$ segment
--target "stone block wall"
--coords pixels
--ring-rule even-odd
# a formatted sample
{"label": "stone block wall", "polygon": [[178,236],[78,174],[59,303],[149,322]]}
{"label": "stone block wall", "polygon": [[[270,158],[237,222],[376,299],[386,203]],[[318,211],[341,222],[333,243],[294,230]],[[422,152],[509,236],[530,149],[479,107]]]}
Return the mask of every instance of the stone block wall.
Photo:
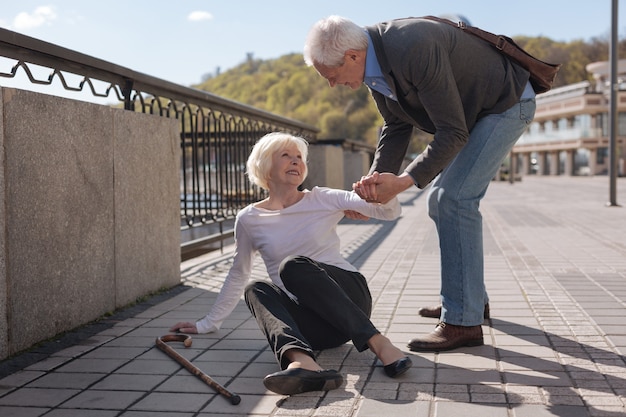
{"label": "stone block wall", "polygon": [[0,360],[60,333],[80,326],[152,292],[177,285],[180,281],[179,154],[179,132],[175,120],[10,88],[0,88],[0,306]]}

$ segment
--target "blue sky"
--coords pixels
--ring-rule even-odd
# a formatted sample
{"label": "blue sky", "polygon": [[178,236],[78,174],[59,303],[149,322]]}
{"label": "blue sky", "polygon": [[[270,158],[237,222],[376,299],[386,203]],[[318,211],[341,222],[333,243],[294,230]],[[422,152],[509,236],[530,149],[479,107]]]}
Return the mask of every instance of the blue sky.
{"label": "blue sky", "polygon": [[[244,61],[249,52],[256,58],[273,59],[292,52],[300,53],[309,28],[316,21],[331,14],[340,14],[364,26],[395,17],[450,14],[462,14],[473,24],[493,32],[509,35],[545,36],[557,41],[588,40],[594,37],[610,38],[611,0],[592,1],[570,0],[527,0],[515,4],[501,0],[443,0],[419,1],[321,0],[302,2],[291,0],[235,0],[229,1],[169,0],[108,0],[104,1],[68,0],[34,1],[4,1],[0,11],[0,26],[39,39],[105,60],[124,67],[186,86],[199,83],[205,73],[213,73],[219,67],[223,71],[233,67]],[[622,3],[619,12],[618,26],[620,38],[626,36],[626,4]],[[10,81],[0,78],[0,85],[10,86]],[[0,70],[7,71],[6,64],[0,63]]]}

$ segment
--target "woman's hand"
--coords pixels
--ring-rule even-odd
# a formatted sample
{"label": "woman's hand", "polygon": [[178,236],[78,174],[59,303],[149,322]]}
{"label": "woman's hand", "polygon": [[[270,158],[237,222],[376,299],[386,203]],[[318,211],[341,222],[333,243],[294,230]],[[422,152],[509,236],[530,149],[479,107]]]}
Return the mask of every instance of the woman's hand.
{"label": "woman's hand", "polygon": [[195,323],[187,322],[178,322],[169,329],[169,331],[173,332],[177,332],[189,334],[197,334],[198,332]]}

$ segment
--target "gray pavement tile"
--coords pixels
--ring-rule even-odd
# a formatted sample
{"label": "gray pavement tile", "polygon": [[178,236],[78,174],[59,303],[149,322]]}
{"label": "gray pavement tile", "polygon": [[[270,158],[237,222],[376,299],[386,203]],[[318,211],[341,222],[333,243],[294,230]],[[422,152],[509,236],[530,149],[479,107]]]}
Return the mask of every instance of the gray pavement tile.
{"label": "gray pavement tile", "polygon": [[183,367],[175,361],[166,356],[161,360],[156,360],[152,361],[148,360],[137,360],[131,361],[113,371],[119,374],[155,375],[170,375]]}
{"label": "gray pavement tile", "polygon": [[83,409],[79,410],[55,409],[46,414],[46,417],[117,417],[120,411],[104,410],[89,410]]}
{"label": "gray pavement tile", "polygon": [[149,348],[143,347],[121,347],[105,346],[101,346],[101,347],[94,349],[87,353],[81,356],[82,359],[132,359],[137,357],[144,353]]}
{"label": "gray pavement tile", "polygon": [[29,388],[62,388],[85,389],[107,375],[106,373],[73,373],[51,372],[26,385]]}
{"label": "gray pavement tile", "polygon": [[513,409],[514,417],[552,417],[556,416],[571,417],[592,417],[586,407],[582,406],[554,405],[549,406],[524,404]]}
{"label": "gray pavement tile", "polygon": [[[146,412],[142,411],[127,411],[118,416],[120,417],[193,417],[198,414],[193,413],[175,412],[167,411],[163,412],[157,411],[150,411]],[[234,416],[228,416],[231,417],[236,417]]]}
{"label": "gray pavement tile", "polygon": [[117,410],[124,410],[144,395],[144,392],[130,391],[108,390],[89,390],[82,392],[60,405],[59,408],[80,409],[94,409]]}
{"label": "gray pavement tile", "polygon": [[29,382],[41,377],[46,373],[42,371],[30,371],[26,370],[24,371],[20,371],[10,375],[4,378],[0,379],[0,393],[7,392],[12,390],[17,387],[23,386]]}
{"label": "gray pavement tile", "polygon": [[323,415],[331,413],[331,407],[339,407],[345,411],[350,409],[355,408],[359,400],[358,395],[334,396],[326,394],[318,403],[318,408],[315,414],[319,415]]}
{"label": "gray pavement tile", "polygon": [[114,374],[110,374],[92,386],[91,388],[97,390],[113,390],[136,391],[148,392],[168,378],[166,375],[160,375]]}
{"label": "gray pavement tile", "polygon": [[265,341],[263,334],[258,327],[254,329],[239,328],[232,331],[228,336],[234,339],[251,340],[261,340]]}
{"label": "gray pavement tile", "polygon": [[605,406],[610,407],[623,407],[624,405],[623,401],[619,398],[613,395],[606,393],[608,394],[602,395],[590,395],[585,397],[585,403],[593,407],[601,407]]}
{"label": "gray pavement tile", "polygon": [[212,401],[201,410],[202,416],[215,416],[228,415],[229,417],[234,415],[249,416],[259,415],[266,416],[271,415],[276,408],[282,403],[285,397],[274,395],[245,395],[242,399],[239,405],[233,405],[227,400],[223,398],[217,398]]}
{"label": "gray pavement tile", "polygon": [[[258,352],[251,350],[228,350],[211,349],[207,350],[203,350],[199,355],[194,358],[195,361],[200,362],[231,362],[229,361],[238,362],[248,362],[258,355]],[[273,354],[271,354],[271,361],[275,361]]]}
{"label": "gray pavement tile", "polygon": [[124,319],[117,322],[113,327],[127,328],[131,329],[136,328],[140,326],[145,325],[150,322],[150,320],[141,318],[134,317],[130,317]]}
{"label": "gray pavement tile", "polygon": [[584,398],[588,396],[594,396],[600,394],[613,395],[614,391],[613,387],[607,381],[597,380],[580,380],[576,382],[577,390],[581,395]]}
{"label": "gray pavement tile", "polygon": [[122,409],[141,411],[176,412],[198,412],[210,401],[217,397],[217,394],[211,393],[199,395],[194,393],[176,393],[152,392],[139,400],[128,405]]}
{"label": "gray pavement tile", "polygon": [[521,357],[528,357],[545,358],[549,360],[553,359],[557,357],[555,352],[551,348],[547,347],[537,346],[517,346],[513,348],[509,347],[505,348],[497,348],[498,353],[499,357],[503,360],[514,360],[508,358]]}
{"label": "gray pavement tile", "polygon": [[257,378],[261,380],[267,375],[273,373],[279,371],[280,369],[277,363],[257,363],[255,362],[248,365],[238,376],[239,377]]}
{"label": "gray pavement tile", "polygon": [[541,372],[530,370],[524,371],[508,371],[503,375],[505,383],[512,384],[543,386],[563,386],[567,387],[572,386],[573,382],[566,372],[552,371],[541,371]]}
{"label": "gray pavement tile", "polygon": [[481,383],[492,384],[501,382],[501,376],[498,371],[492,368],[488,369],[472,369],[456,367],[452,368],[441,368],[437,369],[435,379],[436,384],[464,384]]}
{"label": "gray pavement tile", "polygon": [[97,348],[97,346],[83,345],[80,344],[72,346],[53,352],[50,356],[51,358],[56,357],[74,358],[82,355]]}
{"label": "gray pavement tile", "polygon": [[267,348],[267,341],[259,339],[249,340],[242,340],[222,339],[212,347],[219,350],[250,350],[259,351]]}
{"label": "gray pavement tile", "polygon": [[0,406],[0,414],[4,417],[37,417],[41,416],[50,410],[49,408],[30,407],[26,407],[22,406],[20,407]]}
{"label": "gray pavement tile", "polygon": [[594,407],[589,409],[590,415],[593,417],[621,417],[625,415],[626,411],[623,407],[600,406],[598,407]]}
{"label": "gray pavement tile", "polygon": [[[167,343],[174,351],[187,360],[192,361],[204,352],[206,348],[205,349],[199,348],[196,343],[190,347],[185,348],[182,343]],[[135,360],[155,361],[172,360],[168,354],[156,347],[153,347],[137,358]]]}
{"label": "gray pavement tile", "polygon": [[508,417],[507,405],[482,404],[451,401],[435,402],[435,411],[433,415],[436,417],[465,417],[469,416],[492,417]]}
{"label": "gray pavement tile", "polygon": [[608,336],[613,340],[613,336],[622,336],[626,335],[626,327],[623,322],[623,319],[618,321],[616,320],[610,322],[606,320],[602,322],[596,321],[601,327],[604,334]]}
{"label": "gray pavement tile", "polygon": [[551,343],[550,343],[549,339],[545,334],[537,335],[528,335],[520,336],[512,334],[500,334],[494,339],[496,340],[495,344],[497,347],[501,347],[511,349],[514,347],[527,346],[545,346],[549,347]]}
{"label": "gray pavement tile", "polygon": [[[238,375],[248,364],[244,362],[203,362],[193,361],[192,364],[205,373],[217,379],[223,380],[227,380],[234,376]],[[186,368],[177,373],[181,375],[191,374]]]}
{"label": "gray pavement tile", "polygon": [[0,398],[0,405],[16,406],[25,405],[32,407],[54,407],[81,391],[74,389],[59,389],[37,388],[22,388],[12,392]]}
{"label": "gray pavement tile", "polygon": [[430,403],[426,401],[419,401],[409,402],[397,400],[393,401],[387,401],[365,398],[364,398],[361,403],[359,408],[355,416],[362,417],[400,416],[425,417],[429,416]]}
{"label": "gray pavement tile", "polygon": [[556,395],[552,395],[547,398],[548,405],[560,405],[581,406],[585,406],[585,402],[580,397],[575,395],[563,396]]}
{"label": "gray pavement tile", "polygon": [[31,365],[23,369],[29,371],[41,371],[48,372],[53,370],[64,364],[69,362],[72,358],[61,357],[55,356],[51,356],[46,359],[42,360]]}
{"label": "gray pavement tile", "polygon": [[[277,404],[277,409],[274,415],[281,416],[290,416],[294,415],[305,416],[313,414],[321,399],[318,396],[301,394],[292,396],[285,397]],[[341,400],[337,400],[339,403]]]}
{"label": "gray pavement tile", "polygon": [[[185,347],[182,342],[170,342],[166,343],[170,348],[180,356],[190,361],[192,361],[204,352],[208,347],[201,348],[197,343],[195,343],[189,347]],[[135,360],[142,361],[174,361],[167,352],[163,351],[155,344],[149,347],[146,351],[139,356],[135,358]]]}
{"label": "gray pavement tile", "polygon": [[401,383],[398,395],[398,401],[432,401],[434,394],[434,383],[410,383],[404,382]]}
{"label": "gray pavement tile", "polygon": [[536,371],[564,371],[564,366],[555,359],[551,360],[538,360],[537,358],[520,356],[518,357],[508,357],[508,360],[501,360],[499,363],[501,369],[506,372],[509,371],[535,370]]}
{"label": "gray pavement tile", "polygon": [[470,394],[470,401],[473,403],[483,403],[506,404],[506,396],[504,392],[498,393],[474,393]]}
{"label": "gray pavement tile", "polygon": [[497,368],[495,355],[483,356],[476,356],[469,353],[451,353],[447,354],[442,354],[438,356],[438,369],[452,368],[479,369],[493,369]]}
{"label": "gray pavement tile", "polygon": [[116,338],[107,342],[106,345],[108,347],[138,347],[142,348],[154,345],[156,337],[144,336],[146,337],[124,337]]}
{"label": "gray pavement tile", "polygon": [[244,398],[245,395],[249,394],[258,395],[262,395],[268,392],[264,386],[262,382],[262,378],[241,377],[239,376],[233,379],[231,383],[226,386],[229,391],[237,394]]}
{"label": "gray pavement tile", "polygon": [[[204,394],[214,394],[215,390],[208,385],[199,378],[194,375],[175,375],[167,379],[152,391],[157,392],[180,392]],[[216,382],[222,385],[224,385],[221,380],[211,377]]]}
{"label": "gray pavement tile", "polygon": [[368,383],[363,389],[361,393],[363,397],[374,400],[378,400],[382,401],[387,400],[392,400],[390,401],[396,400],[398,396],[398,392],[397,388],[388,387],[392,389],[382,389],[374,387],[371,389]]}

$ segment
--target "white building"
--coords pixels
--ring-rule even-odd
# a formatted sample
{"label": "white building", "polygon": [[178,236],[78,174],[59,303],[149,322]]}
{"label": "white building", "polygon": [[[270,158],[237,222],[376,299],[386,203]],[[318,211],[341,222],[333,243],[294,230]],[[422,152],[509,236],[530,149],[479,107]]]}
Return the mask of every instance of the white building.
{"label": "white building", "polygon": [[[586,69],[593,74],[595,84],[587,81],[557,88],[537,96],[537,109],[534,120],[527,132],[522,136],[513,149],[513,161],[518,164],[517,172],[523,175],[533,174],[542,175],[601,175],[607,173],[609,165],[608,151],[609,141],[609,62],[597,62],[588,65]],[[626,60],[620,60],[618,67],[619,74],[618,78],[619,90],[617,96],[618,121],[617,138],[618,172],[620,176],[626,175]]]}

